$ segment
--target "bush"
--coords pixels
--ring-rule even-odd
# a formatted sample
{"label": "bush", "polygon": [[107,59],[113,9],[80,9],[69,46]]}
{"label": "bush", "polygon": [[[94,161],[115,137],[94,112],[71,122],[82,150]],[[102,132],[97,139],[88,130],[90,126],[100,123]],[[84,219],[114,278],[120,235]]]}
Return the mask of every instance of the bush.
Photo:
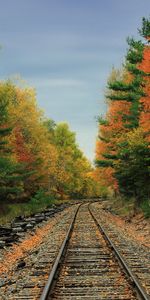
{"label": "bush", "polygon": [[49,195],[47,195],[43,189],[39,189],[41,190],[38,190],[36,194],[31,199],[27,204],[26,207],[27,205],[27,210],[29,210],[29,213],[33,213],[37,211],[41,211],[40,210],[45,208],[51,206],[54,200],[53,196]]}
{"label": "bush", "polygon": [[149,218],[150,216],[150,199],[143,201],[141,205],[141,207],[143,211],[146,218]]}
{"label": "bush", "polygon": [[48,207],[49,207],[53,204],[55,200],[53,196],[49,195],[46,194],[44,190],[40,189],[35,195],[36,196],[32,197],[30,201],[26,203],[22,203],[6,204],[5,206],[5,210],[0,211],[0,224],[6,223],[9,222],[16,217],[20,215],[24,215],[27,216],[43,210]]}
{"label": "bush", "polygon": [[35,195],[33,195],[35,196],[31,198],[30,203],[32,203],[39,204],[39,205],[44,202],[45,204],[45,200],[47,203],[47,201],[49,202],[51,198],[50,197],[49,195],[46,195],[45,191],[43,189],[39,189]]}
{"label": "bush", "polygon": [[104,200],[108,199],[109,193],[109,191],[107,187],[105,186],[101,186],[99,190],[99,193],[102,199]]}

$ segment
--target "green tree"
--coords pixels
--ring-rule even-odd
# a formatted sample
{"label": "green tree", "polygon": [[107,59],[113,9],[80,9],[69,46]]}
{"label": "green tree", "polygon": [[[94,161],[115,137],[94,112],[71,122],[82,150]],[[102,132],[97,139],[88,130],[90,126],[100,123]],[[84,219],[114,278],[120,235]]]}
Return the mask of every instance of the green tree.
{"label": "green tree", "polygon": [[[57,160],[55,168],[53,173],[50,177],[51,184],[56,189],[56,193],[58,193],[62,199],[66,196],[75,198],[84,196],[85,195],[84,188],[85,184],[90,190],[90,181],[87,177],[87,173],[91,171],[91,167],[89,162],[84,156],[82,152],[77,145],[76,140],[75,133],[70,130],[67,123],[60,123],[55,126],[52,140],[56,148],[57,152]],[[88,185],[86,184],[88,180]]]}
{"label": "green tree", "polygon": [[9,99],[10,83],[6,83],[0,90],[0,189],[1,201],[4,200],[9,197],[13,194],[18,194],[21,190],[22,192],[22,169],[20,165],[13,162],[11,158],[11,149],[8,142],[8,139],[10,135],[12,128],[7,127],[6,122],[7,124],[8,117],[7,110]]}
{"label": "green tree", "polygon": [[120,190],[125,196],[134,197],[136,200],[136,204],[139,206],[143,199],[148,199],[150,195],[150,184],[149,186],[150,180],[150,149],[147,142],[145,140],[145,136],[142,130],[139,128],[132,131],[128,133],[126,137],[126,148],[120,147],[119,158],[115,167],[116,171],[116,176],[119,182]]}
{"label": "green tree", "polygon": [[[147,39],[148,41],[135,40],[132,38],[127,38],[129,48],[127,54],[122,78],[117,78],[115,71],[108,84],[108,88],[109,110],[105,119],[101,118],[99,120],[101,132],[99,136],[101,143],[98,144],[99,149],[98,153],[99,155],[96,164],[103,170],[110,167],[114,171],[113,175],[118,181],[120,192],[128,196],[134,196],[136,200],[136,204],[139,205],[143,199],[149,197],[149,186],[150,178],[149,169],[150,171],[149,159],[150,155],[149,140],[149,90],[150,83],[149,78],[149,60],[150,50],[149,46],[150,34],[150,20],[143,18],[142,27],[139,31],[141,36]],[[121,121],[119,126],[119,116]],[[124,111],[126,105],[127,110]]]}

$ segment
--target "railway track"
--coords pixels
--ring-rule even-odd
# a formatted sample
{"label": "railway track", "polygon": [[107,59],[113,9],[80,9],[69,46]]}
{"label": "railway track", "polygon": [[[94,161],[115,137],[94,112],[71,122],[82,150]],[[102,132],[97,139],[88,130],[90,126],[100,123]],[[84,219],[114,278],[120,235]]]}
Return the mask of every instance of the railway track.
{"label": "railway track", "polygon": [[149,248],[143,245],[138,245],[132,240],[128,237],[125,238],[124,233],[126,236],[126,231],[121,231],[115,226],[110,222],[106,221],[109,219],[109,215],[102,209],[101,209],[99,204],[97,203],[98,204],[93,204],[91,205],[91,209],[94,215],[103,228],[107,233],[107,234],[119,251],[119,252],[124,258],[124,259],[134,274],[134,275],[146,291],[147,294],[150,295],[150,253]]}
{"label": "railway track", "polygon": [[72,223],[69,228],[67,235],[62,245],[54,264],[47,283],[39,300],[48,300],[52,299],[65,300],[75,300],[89,299],[96,300],[100,299],[103,300],[122,299],[126,300],[139,299],[143,299],[147,300],[150,299],[143,287],[139,283],[127,264],[105,232],[98,222],[87,203],[79,207],[74,216]]}
{"label": "railway track", "polygon": [[[47,228],[45,232],[45,236],[41,240],[40,237],[41,233],[34,235],[33,233],[33,247],[25,252],[23,252],[23,256],[15,262],[11,263],[9,255],[10,254],[12,258],[18,255],[22,249],[22,243],[21,248],[18,246],[8,252],[8,260],[10,263],[10,270],[2,271],[0,266],[0,300],[35,300],[39,299],[53,265],[53,264],[65,237],[73,218],[78,206],[78,204],[70,206],[63,211],[55,215],[51,221],[47,220],[43,226]],[[40,239],[39,243],[34,246],[34,242],[39,238]],[[2,267],[2,262],[6,263],[5,256],[1,262]],[[30,236],[30,237],[32,241],[32,236]],[[27,239],[25,242],[29,241]],[[28,242],[31,244],[31,241]]]}

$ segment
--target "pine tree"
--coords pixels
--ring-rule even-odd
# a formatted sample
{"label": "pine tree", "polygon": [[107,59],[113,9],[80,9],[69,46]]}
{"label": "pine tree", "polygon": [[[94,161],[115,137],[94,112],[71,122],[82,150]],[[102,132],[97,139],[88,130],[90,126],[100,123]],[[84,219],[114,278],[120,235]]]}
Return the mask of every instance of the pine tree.
{"label": "pine tree", "polygon": [[127,101],[131,103],[130,109],[130,113],[127,117],[126,115],[124,119],[129,121],[129,123],[125,125],[130,128],[134,128],[138,127],[139,123],[140,103],[139,101],[142,96],[144,96],[143,86],[144,82],[143,76],[142,72],[138,69],[137,65],[142,62],[143,56],[144,44],[140,41],[135,41],[133,38],[131,39],[128,38],[128,42],[129,48],[126,58],[126,66],[125,64],[126,69],[129,73],[132,79],[129,83],[127,83],[123,81],[116,81],[109,83],[108,87],[112,90],[116,92],[117,92],[117,94],[113,94],[107,97],[112,101]]}
{"label": "pine tree", "polygon": [[[128,79],[122,77],[121,80],[115,79],[108,83],[109,93],[107,97],[109,100],[109,111],[105,119],[99,118],[100,128],[105,128],[105,136],[101,133],[99,134],[101,142],[105,143],[104,151],[101,154],[101,158],[96,161],[96,165],[104,169],[110,167],[114,170],[114,174],[119,184],[119,188],[120,192],[128,196],[135,196],[138,205],[144,198],[149,196],[149,182],[150,178],[149,167],[150,162],[149,157],[150,153],[149,148],[149,140],[150,142],[149,133],[149,103],[150,83],[149,79],[150,73],[150,49],[148,44],[150,40],[150,20],[143,18],[142,28],[139,31],[142,37],[146,38],[146,42],[140,41],[136,41],[132,38],[128,40],[129,49],[126,58],[125,68]],[[122,103],[122,106],[128,103],[129,111],[128,113],[121,111],[122,119],[124,123],[122,133],[112,130],[110,114],[110,108],[113,103]],[[114,114],[114,122],[115,124],[115,116],[118,123],[118,116]],[[138,142],[138,133],[140,138],[140,142]]]}
{"label": "pine tree", "polygon": [[149,186],[150,178],[150,152],[149,143],[145,139],[145,135],[142,130],[139,128],[135,129],[127,134],[126,148],[120,147],[119,159],[115,167],[116,172],[115,173],[117,179],[119,183],[120,191],[126,196],[135,197],[138,207],[143,199],[148,199],[150,192],[150,184]]}

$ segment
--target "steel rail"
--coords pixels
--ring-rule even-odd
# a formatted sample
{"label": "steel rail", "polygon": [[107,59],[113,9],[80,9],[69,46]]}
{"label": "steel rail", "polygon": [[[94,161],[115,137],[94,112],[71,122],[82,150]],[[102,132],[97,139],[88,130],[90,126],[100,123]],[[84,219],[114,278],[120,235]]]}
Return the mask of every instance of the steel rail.
{"label": "steel rail", "polygon": [[56,258],[51,271],[47,282],[41,295],[40,300],[47,300],[50,296],[51,290],[52,292],[53,285],[58,269],[60,265],[60,263],[62,259],[65,254],[68,243],[70,239],[71,233],[72,233],[75,221],[78,211],[81,205],[83,205],[84,204],[80,204],[77,208],[72,221],[70,225],[65,238],[62,244],[58,254]]}
{"label": "steel rail", "polygon": [[107,234],[103,227],[99,223],[92,212],[90,206],[90,202],[88,206],[88,207],[90,214],[92,217],[99,230],[103,235],[105,239],[113,251],[114,251],[115,255],[121,264],[126,273],[132,282],[133,285],[140,298],[140,299],[145,300],[150,300],[150,297],[143,288],[136,277],[135,276],[131,270],[128,266],[126,261],[124,258],[117,249],[116,247]]}

